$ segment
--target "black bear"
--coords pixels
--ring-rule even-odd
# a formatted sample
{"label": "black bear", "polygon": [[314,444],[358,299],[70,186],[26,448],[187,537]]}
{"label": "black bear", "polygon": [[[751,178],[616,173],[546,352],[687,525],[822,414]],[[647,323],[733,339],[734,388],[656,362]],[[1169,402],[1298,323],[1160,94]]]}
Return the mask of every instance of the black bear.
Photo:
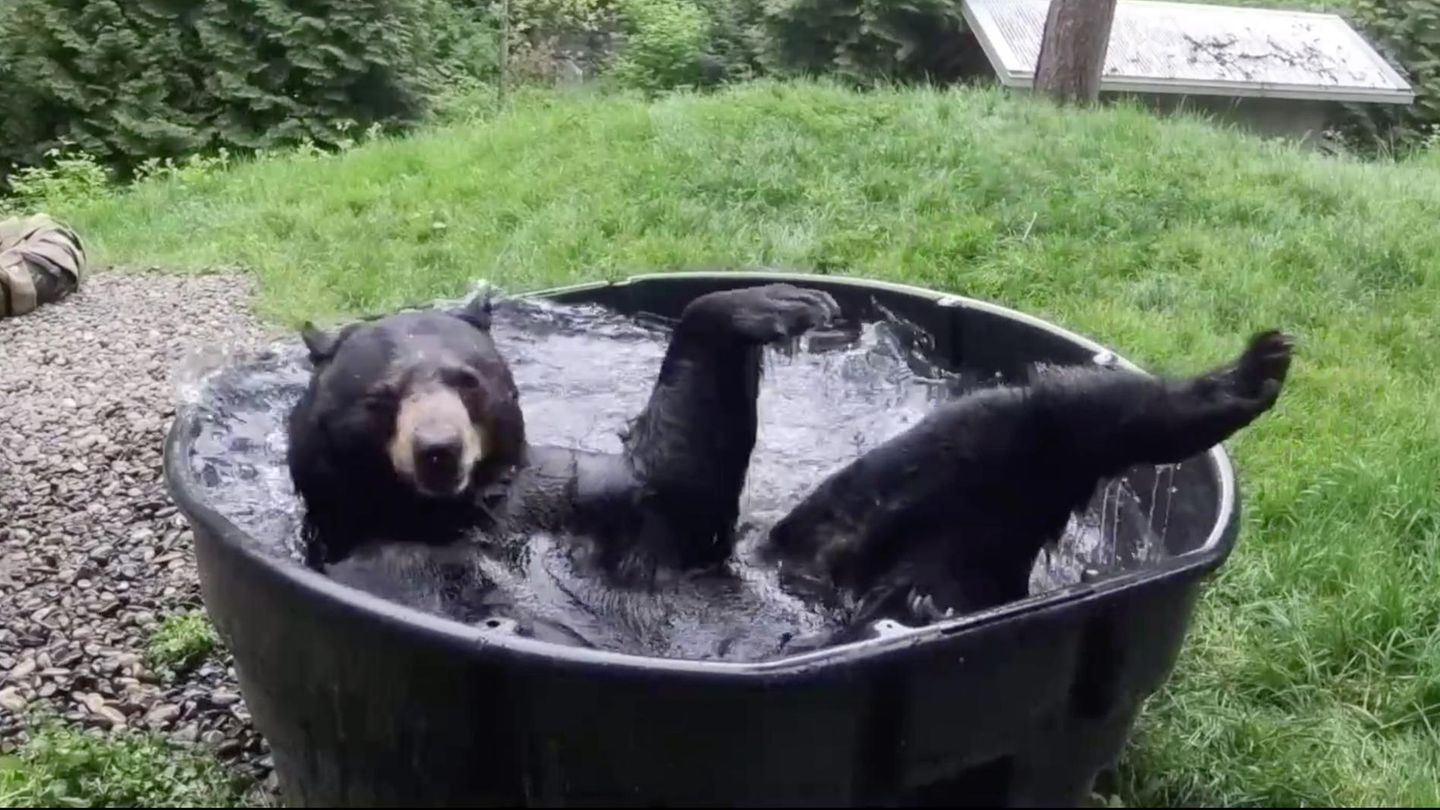
{"label": "black bear", "polygon": [[[741,493],[756,437],[756,405],[764,346],[831,322],[840,310],[829,294],[785,283],[706,294],[689,303],[676,324],[649,401],[623,438],[623,454],[610,455],[528,445],[516,386],[490,335],[488,298],[454,311],[405,313],[346,326],[334,336],[307,325],[302,334],[314,367],[310,386],[290,416],[289,467],[305,508],[311,562],[362,588],[401,598],[413,590],[407,580],[445,580],[455,604],[485,604],[483,576],[469,564],[446,569],[443,556],[374,556],[397,540],[449,548],[487,547],[486,557],[512,568],[524,565],[528,538],[541,531],[582,539],[607,585],[643,590],[678,572],[714,569],[732,554]],[[1194,378],[1172,380],[1101,368],[1054,370],[1025,385],[982,390],[940,407],[926,419],[833,474],[771,530],[762,550],[792,591],[834,606],[845,616],[834,640],[884,617],[920,623],[1021,598],[1035,557],[1103,481],[1137,463],[1177,463],[1220,443],[1273,407],[1290,365],[1291,341],[1277,332],[1256,335],[1236,362]],[[547,637],[584,642],[563,626]]]}

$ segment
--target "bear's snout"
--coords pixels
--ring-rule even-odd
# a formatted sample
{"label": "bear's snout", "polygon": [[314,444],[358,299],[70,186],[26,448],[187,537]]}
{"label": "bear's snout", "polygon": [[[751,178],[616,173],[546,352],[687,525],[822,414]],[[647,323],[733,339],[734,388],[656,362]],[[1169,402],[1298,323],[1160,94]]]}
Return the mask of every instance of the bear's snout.
{"label": "bear's snout", "polygon": [[460,432],[443,425],[426,430],[418,431],[413,443],[417,479],[425,483],[443,485],[447,481],[452,483],[457,480],[463,451],[463,440]]}
{"label": "bear's snout", "polygon": [[413,393],[402,401],[397,413],[394,436],[388,448],[391,462],[397,474],[422,494],[431,497],[453,497],[465,491],[474,468],[483,455],[484,449],[481,433],[472,422],[465,404],[454,391],[439,387]]}

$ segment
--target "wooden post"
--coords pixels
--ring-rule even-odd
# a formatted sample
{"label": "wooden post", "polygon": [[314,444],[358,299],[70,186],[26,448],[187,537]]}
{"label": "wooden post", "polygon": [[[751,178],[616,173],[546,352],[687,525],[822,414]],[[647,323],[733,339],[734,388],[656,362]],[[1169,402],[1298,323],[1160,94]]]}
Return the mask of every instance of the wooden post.
{"label": "wooden post", "polygon": [[1035,90],[1048,95],[1060,103],[1093,103],[1097,100],[1116,7],[1118,0],[1051,0],[1035,72]]}
{"label": "wooden post", "polygon": [[505,102],[507,89],[509,62],[510,38],[510,0],[501,0],[501,23],[500,27],[498,97],[501,104]]}

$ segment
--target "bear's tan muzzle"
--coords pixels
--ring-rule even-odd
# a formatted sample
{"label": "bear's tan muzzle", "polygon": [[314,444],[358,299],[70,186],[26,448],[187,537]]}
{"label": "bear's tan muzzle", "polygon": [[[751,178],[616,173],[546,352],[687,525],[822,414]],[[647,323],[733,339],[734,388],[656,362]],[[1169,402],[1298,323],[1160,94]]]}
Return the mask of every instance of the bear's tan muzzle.
{"label": "bear's tan muzzle", "polygon": [[394,435],[388,447],[389,456],[396,473],[422,494],[431,497],[453,497],[465,491],[476,466],[482,459],[486,450],[482,432],[472,423],[466,405],[454,391],[437,387],[412,393],[403,400],[397,413]]}

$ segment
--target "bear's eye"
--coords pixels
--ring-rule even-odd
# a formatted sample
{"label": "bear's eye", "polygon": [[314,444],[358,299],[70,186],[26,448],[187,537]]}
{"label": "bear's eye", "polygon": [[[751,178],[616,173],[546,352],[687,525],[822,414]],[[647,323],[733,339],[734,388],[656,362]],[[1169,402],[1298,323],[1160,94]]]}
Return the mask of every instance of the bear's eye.
{"label": "bear's eye", "polygon": [[444,372],[444,380],[446,384],[457,390],[466,391],[473,391],[481,388],[481,381],[477,375],[467,370],[456,369]]}
{"label": "bear's eye", "polygon": [[393,410],[395,405],[395,398],[387,391],[375,391],[365,395],[362,400],[363,404],[368,410],[378,413],[387,413]]}

